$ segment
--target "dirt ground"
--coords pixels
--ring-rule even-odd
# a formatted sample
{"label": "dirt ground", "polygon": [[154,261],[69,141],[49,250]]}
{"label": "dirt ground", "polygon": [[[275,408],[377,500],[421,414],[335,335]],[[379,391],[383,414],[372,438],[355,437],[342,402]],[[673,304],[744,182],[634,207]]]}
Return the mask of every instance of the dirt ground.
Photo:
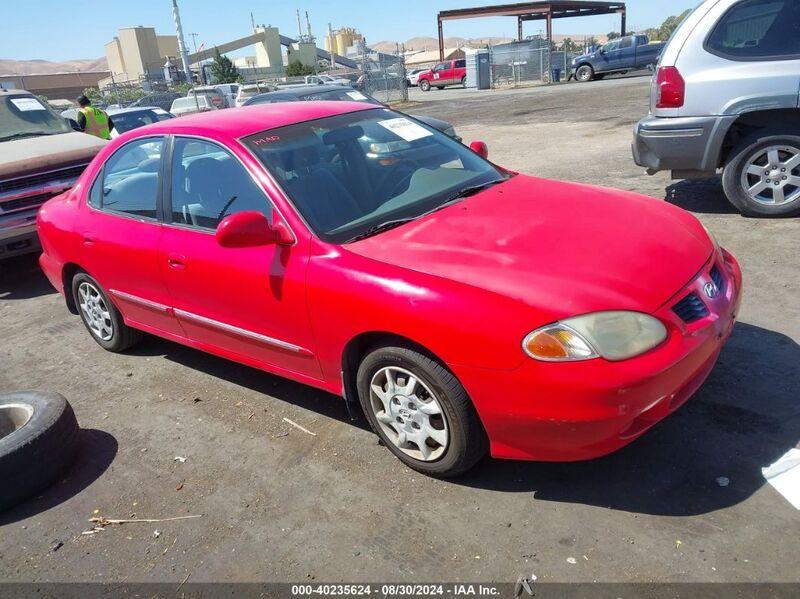
{"label": "dirt ground", "polygon": [[[61,392],[71,401],[83,430],[83,451],[70,475],[39,497],[0,516],[0,581],[182,581],[189,575],[192,581],[511,581],[534,572],[540,581],[799,581],[800,523],[797,511],[762,479],[761,470],[800,441],[800,227],[798,220],[750,220],[733,213],[716,182],[672,183],[665,174],[649,178],[631,162],[631,126],[647,111],[647,77],[503,92],[436,91],[423,95],[414,89],[409,113],[434,115],[452,121],[466,140],[483,139],[496,163],[528,173],[637,191],[693,211],[742,262],[746,287],[740,323],[709,380],[689,404],[632,445],[608,458],[577,464],[513,463],[487,459],[469,476],[446,482],[426,478],[403,467],[360,422],[351,423],[341,399],[153,337],[128,355],[110,355],[96,345],[39,272],[33,257],[0,265],[0,390],[39,388]],[[201,514],[199,518],[153,524],[115,525],[93,535],[81,535],[94,512],[110,518],[160,518]],[[317,434],[313,437],[286,424],[285,416]],[[724,476],[731,481],[725,488],[715,481]]]}

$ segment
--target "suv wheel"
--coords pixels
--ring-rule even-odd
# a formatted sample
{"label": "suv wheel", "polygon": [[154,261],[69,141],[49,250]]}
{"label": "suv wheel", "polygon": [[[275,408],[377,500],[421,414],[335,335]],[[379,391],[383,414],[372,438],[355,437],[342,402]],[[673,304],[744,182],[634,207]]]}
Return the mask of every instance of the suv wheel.
{"label": "suv wheel", "polygon": [[583,65],[577,69],[575,76],[576,80],[580,82],[586,82],[591,81],[594,77],[594,72],[591,66],[587,65]]}
{"label": "suv wheel", "polygon": [[800,136],[779,134],[774,131],[763,131],[746,139],[732,152],[723,172],[723,185],[727,198],[743,215],[760,217],[769,216],[791,216],[800,215]]}
{"label": "suv wheel", "polygon": [[420,81],[419,82],[419,86],[420,90],[424,92],[428,92],[430,90],[431,86],[430,82],[428,80],[424,79]]}
{"label": "suv wheel", "polygon": [[392,453],[408,466],[426,475],[445,477],[457,476],[471,468],[487,452],[485,434],[470,400],[460,382],[439,363],[420,353],[405,347],[382,347],[374,350],[363,359],[358,370],[357,379],[358,394],[364,412],[372,428]]}

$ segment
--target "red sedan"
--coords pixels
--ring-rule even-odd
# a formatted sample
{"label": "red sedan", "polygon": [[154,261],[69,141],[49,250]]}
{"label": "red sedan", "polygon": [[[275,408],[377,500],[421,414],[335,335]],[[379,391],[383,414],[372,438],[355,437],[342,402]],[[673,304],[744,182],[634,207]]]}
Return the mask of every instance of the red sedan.
{"label": "red sedan", "polygon": [[621,191],[543,180],[509,172],[486,161],[481,143],[470,150],[429,126],[382,107],[344,101],[257,106],[175,119],[132,131],[111,142],[95,159],[72,190],[46,203],[39,215],[43,270],[98,343],[109,351],[125,351],[147,332],[320,388],[359,404],[376,433],[399,459],[421,472],[445,477],[466,471],[487,452],[498,458],[557,461],[595,458],[624,446],[680,406],[697,390],[709,373],[733,327],[741,292],[741,274],[734,256],[720,248],[693,216],[668,204]]}

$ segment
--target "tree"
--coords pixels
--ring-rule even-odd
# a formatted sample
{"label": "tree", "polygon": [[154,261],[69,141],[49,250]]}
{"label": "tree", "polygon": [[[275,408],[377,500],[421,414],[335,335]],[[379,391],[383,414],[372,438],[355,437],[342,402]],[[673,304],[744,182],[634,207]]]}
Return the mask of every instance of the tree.
{"label": "tree", "polygon": [[691,13],[691,9],[688,9],[679,15],[669,17],[657,28],[649,28],[644,32],[651,41],[667,41],[672,35],[683,20]]}
{"label": "tree", "polygon": [[294,77],[305,76],[310,75],[315,73],[314,68],[310,66],[305,65],[298,60],[291,61],[287,67],[286,73],[288,77]]}
{"label": "tree", "polygon": [[232,62],[227,56],[223,56],[215,46],[214,57],[210,68],[211,76],[215,83],[222,84],[239,82],[240,75],[237,69]]}
{"label": "tree", "polygon": [[573,40],[568,37],[562,41],[561,50],[568,53],[573,53],[581,51],[582,47]]}
{"label": "tree", "polygon": [[608,33],[606,37],[610,41],[622,37],[620,33],[615,31],[611,31],[613,32]]}

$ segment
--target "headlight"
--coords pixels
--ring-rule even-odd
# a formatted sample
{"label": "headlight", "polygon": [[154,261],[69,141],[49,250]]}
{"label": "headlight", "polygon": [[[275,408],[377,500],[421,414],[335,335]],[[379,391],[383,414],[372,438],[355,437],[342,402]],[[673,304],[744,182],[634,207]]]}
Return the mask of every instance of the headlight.
{"label": "headlight", "polygon": [[595,313],[568,319],[538,329],[527,336],[523,342],[523,349],[532,358],[543,361],[579,361],[602,357],[610,361],[621,361],[641,354],[657,346],[666,339],[667,331],[664,325],[657,319],[642,313],[622,311],[608,311]]}

